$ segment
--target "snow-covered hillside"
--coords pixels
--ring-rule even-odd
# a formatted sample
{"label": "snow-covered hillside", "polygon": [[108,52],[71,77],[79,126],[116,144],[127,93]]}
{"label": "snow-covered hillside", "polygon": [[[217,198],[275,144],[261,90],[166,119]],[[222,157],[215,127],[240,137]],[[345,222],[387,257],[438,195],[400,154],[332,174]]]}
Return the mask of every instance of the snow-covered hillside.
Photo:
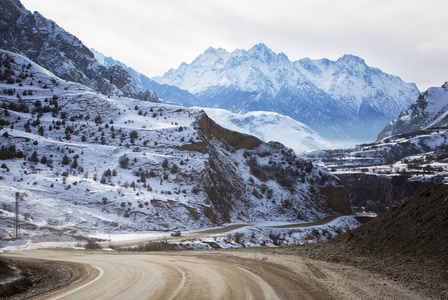
{"label": "snow-covered hillside", "polygon": [[336,61],[331,61],[327,59],[313,60],[307,58],[292,62],[282,53],[277,54],[261,43],[246,51],[238,49],[230,53],[223,49],[209,48],[190,64],[182,63],[178,69],[171,69],[162,76],[153,79],[162,84],[170,84],[189,91],[199,98],[199,106],[222,108],[237,112],[260,111],[274,111],[291,117],[309,126],[327,140],[338,141],[344,140],[350,143],[373,141],[384,126],[412,103],[420,94],[415,84],[405,83],[398,77],[387,74],[378,69],[367,66],[364,60],[352,55],[345,55]]}
{"label": "snow-covered hillside", "polygon": [[441,87],[434,87],[430,88],[425,92],[419,96],[415,103],[414,103],[386,126],[378,136],[378,141],[386,137],[427,129],[436,128],[448,128],[448,83],[446,83]]}
{"label": "snow-covered hillside", "polygon": [[106,95],[124,96],[151,101],[158,101],[155,93],[135,83],[130,74],[122,66],[117,66],[107,69],[96,61],[94,56],[84,44],[78,38],[66,31],[51,20],[47,19],[38,12],[31,13],[23,6],[19,0],[5,0],[0,2],[0,48],[22,54],[41,65],[63,79],[80,83]]}
{"label": "snow-covered hillside", "polygon": [[324,166],[339,178],[350,195],[351,205],[358,209],[378,212],[382,212],[409,197],[424,187],[437,183],[448,182],[448,128],[432,128],[388,137],[374,143],[362,145],[347,149],[337,149],[325,151],[316,151],[307,153],[306,157],[319,165]]}
{"label": "snow-covered hillside", "polygon": [[298,154],[311,150],[322,149],[331,149],[335,147],[332,144],[322,138],[314,131],[306,125],[293,119],[274,112],[249,112],[245,114],[232,113],[224,109],[204,108],[202,109],[216,122],[223,127],[231,130],[253,135],[266,142],[273,141],[279,142],[292,149]]}
{"label": "snow-covered hillside", "polygon": [[174,228],[195,229],[233,222],[248,222],[314,220],[334,211],[349,212],[348,195],[343,192],[337,178],[295,155],[293,151],[278,143],[265,143],[254,137],[227,130],[214,123],[202,110],[149,102],[115,96],[107,97],[80,84],[62,80],[22,56],[0,50],[0,102],[2,106],[0,113],[0,221],[3,233],[11,235],[16,192],[24,194],[24,201],[19,205],[23,236],[37,240],[55,239],[59,236],[83,237],[96,232],[106,233],[139,230],[165,230]]}

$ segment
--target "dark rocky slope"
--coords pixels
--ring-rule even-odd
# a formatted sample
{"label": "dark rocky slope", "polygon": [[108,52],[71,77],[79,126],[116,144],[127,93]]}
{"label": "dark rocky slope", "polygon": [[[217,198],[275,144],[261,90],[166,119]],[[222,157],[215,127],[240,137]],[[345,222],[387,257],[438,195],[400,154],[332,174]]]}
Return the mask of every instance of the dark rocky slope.
{"label": "dark rocky slope", "polygon": [[356,229],[350,234],[345,237],[349,240],[347,244],[350,248],[363,253],[371,253],[388,255],[423,256],[421,257],[440,258],[441,263],[448,264],[448,185],[444,184],[437,184],[420,191],[398,206],[383,214],[362,226]]}
{"label": "dark rocky slope", "polygon": [[442,184],[437,184],[420,191],[396,207],[387,212],[380,215],[354,230],[339,236],[329,242],[303,246],[292,246],[279,250],[290,255],[298,255],[339,264],[343,264],[357,267],[373,273],[381,274],[421,294],[426,299],[448,299],[448,185]]}

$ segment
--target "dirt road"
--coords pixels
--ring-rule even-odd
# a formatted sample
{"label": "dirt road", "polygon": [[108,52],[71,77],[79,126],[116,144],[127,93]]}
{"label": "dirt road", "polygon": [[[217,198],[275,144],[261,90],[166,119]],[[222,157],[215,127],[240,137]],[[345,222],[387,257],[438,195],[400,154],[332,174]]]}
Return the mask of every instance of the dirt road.
{"label": "dirt road", "polygon": [[93,252],[89,253],[73,251],[54,251],[46,250],[22,252],[7,255],[88,264],[98,271],[95,278],[55,292],[42,299],[344,299],[422,299],[419,295],[392,282],[352,267],[311,260],[295,256],[277,254],[264,251],[261,255],[255,250],[177,252],[150,254],[128,254]]}
{"label": "dirt road", "polygon": [[[143,239],[131,240],[125,241],[103,242],[104,245],[121,247],[126,246],[131,246],[150,241],[161,241],[166,239],[171,240],[180,240],[198,238],[227,233],[244,227],[253,226],[248,224],[234,224],[225,227],[209,229],[205,230],[189,232],[183,232],[181,236],[173,237],[170,236],[168,232],[165,237],[155,237]],[[290,228],[300,228],[316,226],[320,225],[324,225],[338,218],[340,216],[328,216],[318,221],[294,224],[281,225],[277,226],[265,226],[271,228],[283,229]]]}

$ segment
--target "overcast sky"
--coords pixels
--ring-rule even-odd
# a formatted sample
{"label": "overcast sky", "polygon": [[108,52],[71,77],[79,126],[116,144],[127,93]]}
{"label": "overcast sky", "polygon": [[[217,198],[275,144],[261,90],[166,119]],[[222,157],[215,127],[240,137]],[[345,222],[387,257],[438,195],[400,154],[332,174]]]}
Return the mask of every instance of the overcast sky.
{"label": "overcast sky", "polygon": [[176,68],[184,61],[189,63],[209,47],[221,47],[231,51],[238,48],[247,49],[258,43],[264,43],[275,52],[284,52],[292,61],[307,57],[312,59],[325,58],[335,60],[346,53],[363,57],[368,65],[379,68],[388,73],[399,76],[407,82],[415,82],[422,91],[431,86],[441,86],[448,78],[448,1],[444,0],[272,0],[85,0],[21,0],[27,9],[39,12],[82,40],[86,45],[123,62],[150,77],[161,75],[171,68]]}

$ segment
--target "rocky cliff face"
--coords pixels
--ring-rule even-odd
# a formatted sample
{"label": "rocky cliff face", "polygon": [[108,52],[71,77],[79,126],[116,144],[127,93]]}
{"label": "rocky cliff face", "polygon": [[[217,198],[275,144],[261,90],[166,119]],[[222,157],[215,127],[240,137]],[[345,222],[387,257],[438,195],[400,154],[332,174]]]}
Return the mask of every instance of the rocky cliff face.
{"label": "rocky cliff face", "polygon": [[0,19],[0,48],[22,54],[49,70],[62,79],[77,82],[92,88],[105,95],[115,95],[124,96],[151,101],[157,101],[158,99],[154,92],[145,89],[137,85],[126,70],[120,67],[109,70],[97,62],[93,54],[79,39],[67,32],[52,21],[47,19],[37,12],[31,13],[17,0],[5,0],[0,3],[1,12]]}
{"label": "rocky cliff face", "polygon": [[[267,144],[252,136],[225,129],[218,125],[204,113],[197,121],[198,129],[209,157],[208,165],[209,169],[208,173],[203,177],[205,189],[210,199],[218,207],[230,213],[236,213],[237,218],[249,220],[255,216],[266,218],[268,212],[253,211],[253,208],[258,206],[258,202],[272,201],[273,196],[279,197],[279,193],[273,194],[273,190],[269,188],[273,181],[289,191],[289,195],[280,194],[281,202],[281,207],[272,207],[276,214],[286,215],[291,218],[302,218],[306,213],[297,196],[309,184],[311,185],[304,199],[308,206],[328,207],[332,211],[343,214],[351,214],[351,208],[348,194],[342,187],[337,178],[315,167],[308,162],[296,156],[294,152],[279,143],[272,142]],[[246,160],[245,164],[249,167],[244,173],[239,162],[232,159],[231,153],[237,153],[238,149]],[[231,215],[226,215],[224,219],[228,222],[232,219]],[[277,158],[281,158],[281,164],[276,163]],[[230,152],[222,151],[223,148]]]}
{"label": "rocky cliff face", "polygon": [[444,181],[444,177],[434,177],[424,181],[415,179],[408,175],[391,176],[374,174],[353,174],[338,174],[342,184],[350,196],[351,203],[355,210],[357,209],[376,212],[378,213],[383,212],[399,204],[405,199],[413,195],[421,189]]}
{"label": "rocky cliff face", "polygon": [[446,83],[439,88],[435,87],[429,89],[418,97],[418,99],[406,110],[401,113],[398,117],[393,120],[382,130],[378,136],[378,140],[391,136],[419,131],[426,129],[439,128],[448,128],[448,83]]}

